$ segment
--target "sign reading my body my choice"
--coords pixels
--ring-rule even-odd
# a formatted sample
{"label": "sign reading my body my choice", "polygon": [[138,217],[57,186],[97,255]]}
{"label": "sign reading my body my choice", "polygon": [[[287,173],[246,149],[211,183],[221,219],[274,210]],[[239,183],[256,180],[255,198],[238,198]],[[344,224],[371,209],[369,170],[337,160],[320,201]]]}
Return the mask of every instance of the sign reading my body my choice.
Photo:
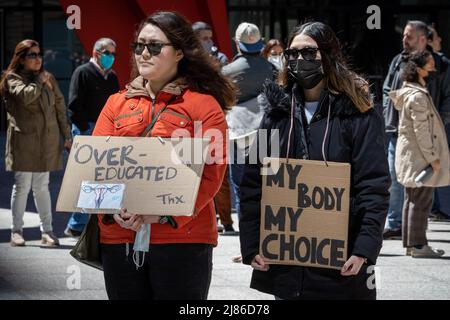
{"label": "sign reading my body my choice", "polygon": [[[100,186],[115,183],[121,183],[127,185],[123,199],[123,206],[130,212],[153,215],[192,215],[204,166],[205,152],[208,140],[185,138],[177,140],[149,138],[76,136],[70,154],[57,204],[57,210],[66,212],[79,211],[77,204],[81,186],[83,181],[89,181],[93,184]],[[189,159],[181,158],[178,153],[182,148],[185,155],[189,155]],[[196,155],[195,159],[191,159],[191,154]],[[101,213],[101,209],[97,212],[90,211],[90,213]]]}
{"label": "sign reading my body my choice", "polygon": [[306,266],[339,269],[343,266],[347,258],[350,180],[350,164],[329,162],[327,167],[323,161],[299,160],[291,159],[265,158],[263,162],[263,169],[267,175],[263,174],[262,185],[260,240],[260,253],[265,261],[269,264],[299,265]]}

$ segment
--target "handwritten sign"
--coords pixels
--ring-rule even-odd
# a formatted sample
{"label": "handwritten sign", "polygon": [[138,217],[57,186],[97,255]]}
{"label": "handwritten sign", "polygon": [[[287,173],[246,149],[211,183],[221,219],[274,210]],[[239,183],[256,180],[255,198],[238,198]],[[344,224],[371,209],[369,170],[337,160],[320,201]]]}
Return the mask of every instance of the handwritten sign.
{"label": "handwritten sign", "polygon": [[[209,140],[196,138],[170,139],[126,137],[110,137],[76,136],[70,154],[57,204],[57,211],[70,212],[77,211],[77,203],[82,181],[89,181],[94,184],[100,185],[113,184],[124,184],[123,207],[127,208],[129,212],[151,215],[189,216],[193,213],[202,174]],[[200,158],[197,154],[195,163],[191,158],[195,152],[200,153]]]}
{"label": "handwritten sign", "polygon": [[323,161],[300,160],[271,158],[265,158],[263,162],[263,168],[267,175],[263,175],[262,186],[260,241],[260,253],[265,261],[270,264],[296,265],[336,269],[340,269],[344,264],[347,258],[350,181],[350,164],[328,162],[328,168]]}

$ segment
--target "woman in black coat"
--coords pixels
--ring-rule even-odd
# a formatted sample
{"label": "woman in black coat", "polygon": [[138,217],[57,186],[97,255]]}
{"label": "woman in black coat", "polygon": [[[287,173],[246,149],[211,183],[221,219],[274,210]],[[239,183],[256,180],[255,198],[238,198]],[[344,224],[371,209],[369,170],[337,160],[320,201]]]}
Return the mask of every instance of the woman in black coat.
{"label": "woman in black coat", "polygon": [[[260,128],[268,130],[268,138],[272,131],[278,129],[280,137],[280,157],[349,163],[351,167],[351,178],[348,259],[341,270],[282,265],[267,265],[259,254],[261,207],[261,163],[246,165],[241,185],[240,241],[243,263],[251,265],[254,269],[250,287],[283,299],[376,299],[376,293],[373,267],[376,263],[382,244],[382,233],[388,208],[390,180],[384,140],[384,127],[382,119],[373,106],[367,82],[348,69],[342,55],[339,42],[333,31],[324,23],[310,22],[296,28],[291,35],[285,55],[287,62],[285,69],[280,78],[281,86],[274,83],[266,83],[264,90],[268,103]],[[249,152],[258,152],[257,145],[267,144],[270,153],[270,141],[256,141]]]}

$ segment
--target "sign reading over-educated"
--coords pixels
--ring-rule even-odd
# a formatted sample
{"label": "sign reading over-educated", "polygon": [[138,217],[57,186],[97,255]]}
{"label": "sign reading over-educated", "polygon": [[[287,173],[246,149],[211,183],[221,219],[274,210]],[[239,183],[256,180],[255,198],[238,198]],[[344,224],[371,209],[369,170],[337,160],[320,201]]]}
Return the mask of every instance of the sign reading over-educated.
{"label": "sign reading over-educated", "polygon": [[350,164],[329,162],[327,167],[323,161],[270,158],[264,158],[263,169],[266,173],[262,178],[261,221],[260,232],[260,254],[268,264],[296,265],[337,269],[341,269],[347,258],[350,187]]}
{"label": "sign reading over-educated", "polygon": [[[70,154],[57,203],[56,211],[71,212],[81,211],[77,205],[83,181],[89,181],[96,185],[124,184],[123,205],[130,212],[146,215],[169,215],[173,216],[192,215],[203,171],[209,139],[196,138],[170,139],[131,137],[110,137],[76,136]],[[92,213],[103,213],[100,209],[88,211]]]}

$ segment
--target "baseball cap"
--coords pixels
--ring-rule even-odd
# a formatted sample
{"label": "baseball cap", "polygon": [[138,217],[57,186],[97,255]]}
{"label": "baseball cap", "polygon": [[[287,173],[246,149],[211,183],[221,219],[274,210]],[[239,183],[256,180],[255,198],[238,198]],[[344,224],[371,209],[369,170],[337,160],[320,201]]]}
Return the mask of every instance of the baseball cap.
{"label": "baseball cap", "polygon": [[246,22],[242,22],[238,27],[235,34],[235,39],[238,43],[240,49],[245,52],[250,53],[254,53],[259,52],[263,49],[264,45],[260,33],[259,28],[254,24]]}

